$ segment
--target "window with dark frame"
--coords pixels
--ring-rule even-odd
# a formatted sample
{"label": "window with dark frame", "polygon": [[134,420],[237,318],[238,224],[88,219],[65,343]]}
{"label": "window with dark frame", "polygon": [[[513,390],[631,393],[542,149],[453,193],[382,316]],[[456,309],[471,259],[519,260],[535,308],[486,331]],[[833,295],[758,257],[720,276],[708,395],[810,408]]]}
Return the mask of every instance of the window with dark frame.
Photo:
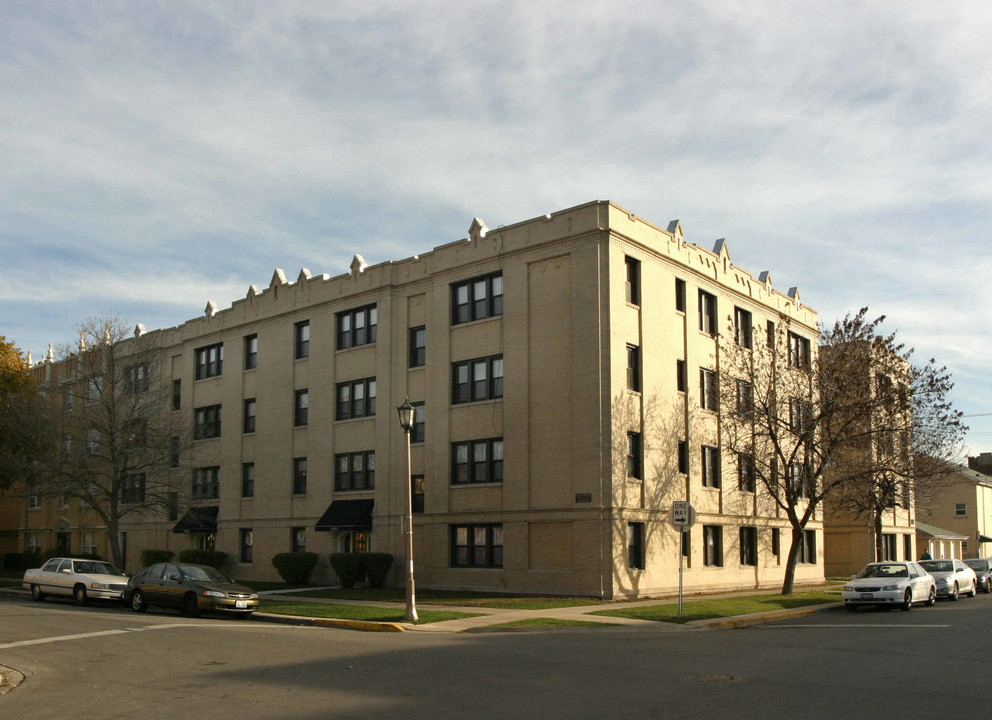
{"label": "window with dark frame", "polygon": [[343,420],[366,417],[374,417],[376,413],[376,403],[377,385],[375,377],[371,377],[344,383],[339,383],[336,388],[336,420]]}
{"label": "window with dark frame", "polygon": [[738,455],[738,485],[740,491],[752,493],[756,492],[756,473],[755,460],[753,454],[740,452]]}
{"label": "window with dark frame", "polygon": [[241,497],[246,498],[254,497],[255,473],[255,462],[242,463],[241,484]]}
{"label": "window with dark frame", "polygon": [[643,451],[641,434],[636,432],[627,432],[627,476],[632,479],[643,480]]}
{"label": "window with dark frame", "polygon": [[146,477],[145,473],[132,473],[124,476],[121,483],[121,502],[124,504],[137,504],[145,502],[146,496]]}
{"label": "window with dark frame", "polygon": [[816,548],[815,531],[811,530],[804,530],[803,533],[799,556],[797,562],[803,564],[816,564]]}
{"label": "window with dark frame", "polygon": [[411,479],[411,500],[413,513],[423,513],[425,506],[425,494],[424,475],[413,475]]}
{"label": "window with dark frame", "polygon": [[627,563],[629,568],[636,569],[645,569],[644,522],[629,522],[627,525]]}
{"label": "window with dark frame", "polygon": [[177,521],[179,517],[179,492],[169,492],[167,498],[167,520],[171,522]]}
{"label": "window with dark frame", "polygon": [[292,527],[290,530],[290,551],[294,553],[301,553],[306,551],[306,527]]}
{"label": "window with dark frame", "polygon": [[810,369],[810,359],[811,347],[810,340],[790,331],[788,335],[789,349],[789,366],[793,368],[804,370]]}
{"label": "window with dark frame", "polygon": [[704,565],[710,567],[719,567],[723,566],[722,544],[722,527],[718,526],[703,526],[704,556]]}
{"label": "window with dark frame", "polygon": [[753,344],[752,323],[752,313],[740,307],[735,307],[734,317],[735,329],[735,342],[740,348],[751,349]]}
{"label": "window with dark frame", "polygon": [[375,451],[364,451],[360,452],[335,454],[335,491],[369,490],[374,489],[375,483]]}
{"label": "window with dark frame", "polygon": [[501,271],[487,275],[451,284],[452,325],[456,325],[486,318],[500,316],[503,310],[503,280]]}
{"label": "window with dark frame", "polygon": [[686,310],[686,282],[679,278],[675,278],[675,307],[677,311],[684,313]]}
{"label": "window with dark frame", "polygon": [[426,363],[426,326],[420,326],[409,329],[409,367],[423,367]]}
{"label": "window with dark frame", "polygon": [[717,300],[714,295],[703,290],[699,290],[699,330],[705,334],[714,335],[718,335],[717,318]]}
{"label": "window with dark frame", "polygon": [[137,364],[127,369],[128,379],[128,392],[132,395],[142,394],[148,392],[150,381],[150,367],[146,364]]}
{"label": "window with dark frame", "polygon": [[248,370],[257,369],[258,338],[257,334],[252,334],[244,337],[244,369]]}
{"label": "window with dark frame", "polygon": [[414,423],[411,432],[411,443],[421,443],[425,442],[425,402],[410,403],[414,406]]}
{"label": "window with dark frame", "polygon": [[484,439],[451,443],[451,485],[458,485],[503,482],[503,438],[490,438]]}
{"label": "window with dark frame", "polygon": [[640,305],[640,262],[634,258],[625,255],[625,297],[627,302],[633,305]]}
{"label": "window with dark frame", "polygon": [[180,439],[177,435],[170,438],[170,456],[169,463],[171,468],[175,468],[179,467],[180,461]]}
{"label": "window with dark frame", "polygon": [[678,358],[676,361],[677,385],[677,392],[687,392],[687,378],[686,361]]}
{"label": "window with dark frame", "polygon": [[750,382],[743,380],[737,380],[736,385],[737,413],[743,417],[750,417],[754,411],[754,399],[753,386]]}
{"label": "window with dark frame", "polygon": [[703,445],[701,449],[702,477],[702,483],[704,487],[714,488],[718,489],[721,485],[720,458],[719,449],[715,447]]}
{"label": "window with dark frame", "polygon": [[890,533],[883,533],[881,538],[882,542],[882,561],[893,561],[897,560],[897,535]]}
{"label": "window with dark frame", "polygon": [[627,389],[639,392],[641,388],[640,347],[627,344]]}
{"label": "window with dark frame", "polygon": [[303,359],[309,357],[310,327],[309,319],[295,324],[295,340],[294,355],[295,359]]}
{"label": "window with dark frame", "polygon": [[307,468],[308,462],[307,457],[295,457],[292,463],[292,495],[305,495],[307,492]]}
{"label": "window with dark frame", "polygon": [[914,557],[912,541],[912,536],[908,534],[903,536],[904,542],[904,560],[911,561]]}
{"label": "window with dark frame", "polygon": [[181,409],[182,383],[181,379],[174,379],[172,385],[172,409],[177,410]]}
{"label": "window with dark frame", "polygon": [[779,528],[773,528],[771,531],[771,549],[772,555],[776,557],[777,560],[780,560],[781,552],[781,532]]}
{"label": "window with dark frame", "polygon": [[198,440],[201,439],[216,438],[221,436],[221,405],[212,405],[194,409],[194,438]]}
{"label": "window with dark frame", "polygon": [[244,399],[243,416],[243,433],[247,434],[255,432],[256,426],[256,399],[254,398]]}
{"label": "window with dark frame", "polygon": [[192,498],[197,500],[208,499],[215,499],[219,498],[219,466],[208,466],[194,469],[192,482],[191,493]]}
{"label": "window with dark frame", "polygon": [[776,327],[774,321],[767,321],[766,336],[766,344],[768,348],[774,350],[775,344]]}
{"label": "window with dark frame", "polygon": [[240,563],[245,564],[251,564],[253,561],[253,530],[250,528],[241,528],[239,532],[240,538]]}
{"label": "window with dark frame", "polygon": [[757,566],[757,528],[753,526],[742,526],[739,533],[740,555],[740,562],[741,566]]}
{"label": "window with dark frame", "polygon": [[703,409],[714,411],[718,410],[719,404],[717,380],[717,375],[715,371],[703,368],[700,368],[700,404]]}
{"label": "window with dark frame", "polygon": [[452,363],[452,404],[459,404],[486,400],[503,398],[503,355],[490,356]]}
{"label": "window with dark frame", "polygon": [[689,470],[688,465],[688,446],[687,441],[681,439],[678,443],[678,471],[682,474],[688,474]]}
{"label": "window with dark frame", "polygon": [[223,366],[223,342],[199,348],[194,351],[195,363],[195,379],[198,380],[222,375]]}
{"label": "window with dark frame", "polygon": [[295,390],[294,397],[294,426],[300,427],[308,425],[308,410],[309,404],[308,393],[308,389]]}
{"label": "window with dark frame", "polygon": [[336,313],[336,328],[337,350],[342,350],[377,343],[377,306],[373,304],[351,310]]}
{"label": "window with dark frame", "polygon": [[498,568],[503,566],[503,524],[473,524],[471,525],[450,525],[450,567],[491,567]]}

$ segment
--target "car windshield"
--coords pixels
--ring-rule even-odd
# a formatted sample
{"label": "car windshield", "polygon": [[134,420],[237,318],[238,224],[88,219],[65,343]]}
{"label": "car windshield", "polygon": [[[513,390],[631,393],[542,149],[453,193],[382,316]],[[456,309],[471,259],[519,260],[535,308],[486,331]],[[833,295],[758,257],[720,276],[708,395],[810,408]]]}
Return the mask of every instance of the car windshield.
{"label": "car windshield", "polygon": [[965,562],[968,566],[974,570],[985,571],[988,569],[987,565],[987,561],[981,560],[966,560]]}
{"label": "car windshield", "polygon": [[97,574],[122,576],[125,574],[109,563],[97,561],[75,561],[73,565],[75,573],[84,574]]}
{"label": "car windshield", "polygon": [[864,578],[880,578],[903,577],[908,577],[908,571],[905,565],[897,564],[879,564],[877,565],[870,565],[866,566],[859,577]]}
{"label": "car windshield", "polygon": [[954,569],[952,561],[936,561],[933,560],[929,561],[924,561],[920,563],[928,572],[953,572]]}
{"label": "car windshield", "polygon": [[218,582],[227,583],[232,582],[223,573],[211,567],[203,567],[192,565],[180,565],[181,572],[188,578],[196,581],[205,582]]}

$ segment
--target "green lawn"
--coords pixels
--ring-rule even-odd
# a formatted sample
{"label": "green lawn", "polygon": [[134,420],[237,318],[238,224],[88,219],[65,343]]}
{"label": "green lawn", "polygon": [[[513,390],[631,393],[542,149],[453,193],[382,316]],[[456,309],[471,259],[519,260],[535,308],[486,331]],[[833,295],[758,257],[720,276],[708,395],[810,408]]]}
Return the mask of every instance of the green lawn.
{"label": "green lawn", "polygon": [[[417,589],[417,602],[432,605],[447,605],[503,609],[537,610],[553,608],[611,604],[607,601],[584,597],[562,597],[515,595],[498,595],[468,592],[422,590]],[[405,592],[403,588],[353,588],[347,589],[316,590],[293,593],[294,596],[347,600],[405,602]]]}
{"label": "green lawn", "polygon": [[[294,602],[262,599],[260,611],[268,613],[309,617],[342,619],[379,622],[404,622],[404,607],[390,608],[322,603]],[[418,609],[418,624],[425,624],[476,616],[475,614],[450,611],[426,611]]]}
{"label": "green lawn", "polygon": [[828,603],[841,601],[841,593],[839,589],[831,591],[801,592],[790,595],[772,594],[724,598],[707,600],[683,601],[683,616],[678,616],[678,602],[640,607],[611,609],[590,613],[596,615],[631,618],[663,622],[685,623],[691,621],[728,617]]}

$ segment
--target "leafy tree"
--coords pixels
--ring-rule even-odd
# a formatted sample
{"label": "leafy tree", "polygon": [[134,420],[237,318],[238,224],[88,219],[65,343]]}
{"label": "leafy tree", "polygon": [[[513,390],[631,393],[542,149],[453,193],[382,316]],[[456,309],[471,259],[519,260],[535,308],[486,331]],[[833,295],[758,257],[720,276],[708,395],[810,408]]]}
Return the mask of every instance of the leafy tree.
{"label": "leafy tree", "polygon": [[38,404],[34,385],[27,362],[19,350],[4,337],[0,335],[0,491],[11,488],[15,482],[28,482],[34,462],[46,454],[49,440],[48,424]]}

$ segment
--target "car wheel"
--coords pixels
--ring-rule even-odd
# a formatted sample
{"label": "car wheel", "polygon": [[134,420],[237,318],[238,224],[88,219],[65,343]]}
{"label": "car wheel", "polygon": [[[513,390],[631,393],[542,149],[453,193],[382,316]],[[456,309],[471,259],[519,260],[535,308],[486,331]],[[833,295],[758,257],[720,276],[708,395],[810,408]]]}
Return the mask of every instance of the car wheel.
{"label": "car wheel", "polygon": [[935,588],[931,586],[926,604],[929,607],[933,607],[936,603],[936,593]]}
{"label": "car wheel", "polygon": [[33,600],[38,601],[43,601],[45,598],[45,594],[43,593],[38,585],[31,585],[31,596]]}
{"label": "car wheel", "polygon": [[957,583],[955,583],[952,590],[948,595],[949,600],[954,601],[958,600],[959,594],[959,588]]}
{"label": "car wheel", "polygon": [[908,611],[912,609],[913,596],[913,592],[911,588],[907,588],[905,594],[903,603],[899,608],[904,611]]}
{"label": "car wheel", "polygon": [[197,617],[199,614],[199,610],[197,598],[193,593],[187,593],[183,600],[182,607],[182,613],[188,617]]}
{"label": "car wheel", "polygon": [[973,598],[977,596],[978,589],[977,588],[977,581],[973,582],[971,590],[968,594],[968,596]]}
{"label": "car wheel", "polygon": [[82,585],[76,585],[73,591],[73,598],[76,605],[81,606],[85,606],[88,601],[87,593],[85,587]]}
{"label": "car wheel", "polygon": [[985,583],[983,587],[983,592],[986,594],[992,593],[992,578],[987,578]]}
{"label": "car wheel", "polygon": [[134,591],[131,597],[130,605],[132,610],[136,612],[142,613],[146,611],[148,607],[147,603],[145,601],[143,594],[140,590],[134,590]]}

